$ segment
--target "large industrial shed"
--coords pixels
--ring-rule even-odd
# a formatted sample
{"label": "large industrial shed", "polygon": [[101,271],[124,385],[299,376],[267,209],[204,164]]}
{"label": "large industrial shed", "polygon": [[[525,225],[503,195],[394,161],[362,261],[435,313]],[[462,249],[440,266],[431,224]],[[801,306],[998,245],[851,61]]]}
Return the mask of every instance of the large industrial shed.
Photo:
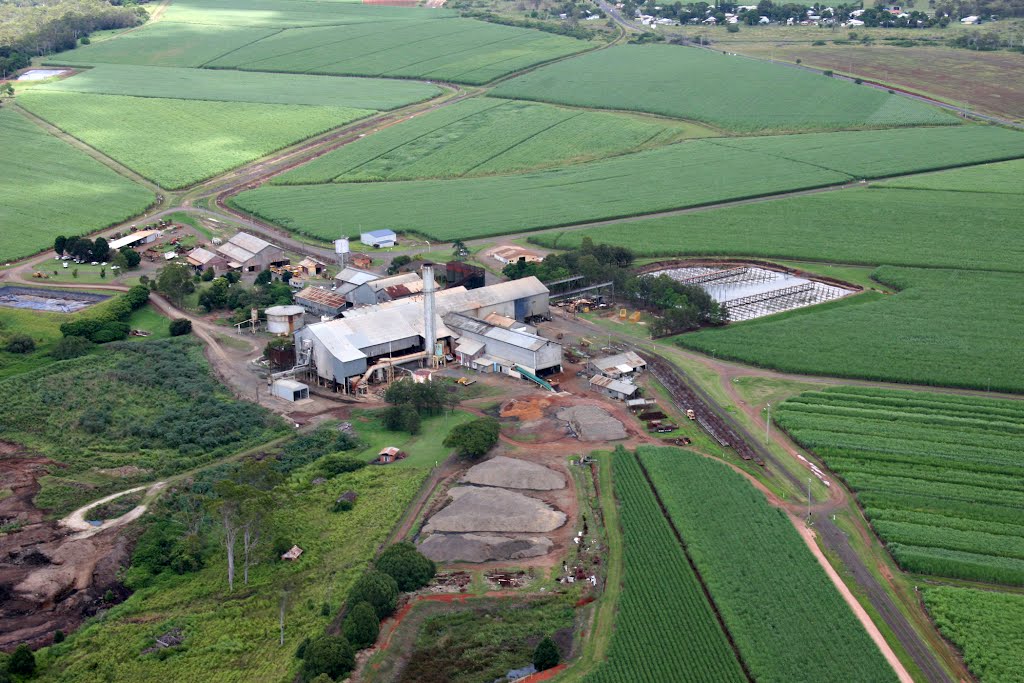
{"label": "large industrial shed", "polygon": [[387,229],[380,229],[372,231],[363,232],[360,239],[361,243],[375,248],[390,247],[397,245],[397,236],[394,231]]}
{"label": "large industrial shed", "polygon": [[336,288],[336,292],[345,297],[361,285],[381,278],[378,274],[352,267],[345,267],[335,276]]}
{"label": "large industrial shed", "polygon": [[319,316],[326,316],[332,318],[339,316],[347,306],[345,297],[331,291],[310,285],[294,296],[295,303],[303,307],[308,314]]}
{"label": "large industrial shed", "polygon": [[484,371],[507,372],[516,366],[538,376],[561,372],[562,345],[529,332],[496,326],[458,313],[450,313],[444,316],[445,325],[459,338],[455,350],[461,364]]}
{"label": "large industrial shed", "polygon": [[404,273],[390,277],[368,280],[353,288],[345,294],[347,300],[354,305],[370,305],[399,299],[421,293],[423,289],[423,280],[417,273]]}
{"label": "large industrial shed", "polygon": [[289,261],[281,248],[251,234],[239,232],[223,244],[218,246],[217,250],[227,259],[229,267],[247,272],[256,272],[265,270],[274,265],[286,265]]}

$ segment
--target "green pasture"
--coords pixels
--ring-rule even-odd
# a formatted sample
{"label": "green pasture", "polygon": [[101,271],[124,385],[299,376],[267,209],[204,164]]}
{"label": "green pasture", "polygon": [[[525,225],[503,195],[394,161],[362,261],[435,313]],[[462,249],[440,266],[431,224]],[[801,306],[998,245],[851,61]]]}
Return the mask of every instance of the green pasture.
{"label": "green pasture", "polygon": [[168,189],[185,187],[318,134],[372,114],[370,110],[335,107],[186,100],[60,92],[33,91],[19,97],[19,103],[41,118],[105,153],[131,169]]}
{"label": "green pasture", "polygon": [[156,198],[149,191],[121,176],[83,152],[48,134],[15,111],[8,108],[0,111],[0,146],[4,151],[4,182],[0,183],[0,233],[0,263],[29,255],[52,246],[54,237],[62,234],[66,236],[82,235],[128,219],[144,210]]}
{"label": "green pasture", "polygon": [[1019,340],[1024,334],[1024,311],[1019,304],[1024,278],[1021,274],[962,270],[923,269],[883,266],[872,277],[899,291],[892,295],[866,293],[830,303],[715,329],[707,329],[675,338],[680,345],[719,357],[789,372],[919,384],[1024,392],[1024,366],[1019,361]]}
{"label": "green pasture", "polygon": [[697,126],[676,123],[669,120],[566,109],[542,104],[481,98],[472,98],[413,118],[349,144],[276,178],[274,184],[296,185],[331,182],[356,182],[429,178],[450,178],[522,171],[589,160],[669,143],[687,137],[698,137],[712,133]]}
{"label": "green pasture", "polygon": [[929,190],[942,190],[956,192],[971,192],[991,194],[1024,194],[1024,158],[1009,161],[941,172],[889,180],[881,183],[887,187]]}
{"label": "green pasture", "polygon": [[850,264],[879,264],[1016,271],[1024,271],[1024,242],[1021,238],[1020,217],[1024,211],[1024,196],[880,188],[872,187],[788,198],[708,211],[574,231],[544,233],[529,238],[544,247],[572,248],[588,237],[595,242],[626,246],[644,256],[753,256],[780,259],[802,259]]}
{"label": "green pasture", "polygon": [[360,225],[385,225],[399,231],[415,232],[440,240],[476,238],[640,214],[850,182],[872,165],[878,175],[890,175],[946,165],[967,164],[1024,155],[1024,134],[992,127],[971,126],[958,129],[941,128],[792,135],[765,138],[696,140],[558,169],[505,176],[444,180],[281,187],[266,186],[240,194],[234,201],[238,207],[299,233],[326,239],[336,237],[339,228],[357,235]]}
{"label": "green pasture", "polygon": [[70,77],[40,86],[38,90],[178,99],[340,107],[373,110],[390,110],[437,96],[442,91],[435,86],[409,81],[379,79],[312,76],[165,67],[101,64]]}
{"label": "green pasture", "polygon": [[368,461],[374,460],[383,448],[394,446],[406,452],[409,457],[386,466],[388,469],[413,467],[432,469],[436,463],[444,462],[453,450],[442,446],[443,441],[454,427],[474,419],[475,415],[462,411],[454,411],[449,414],[432,416],[422,420],[420,433],[416,435],[400,432],[389,431],[385,429],[379,412],[357,411],[353,416],[351,421],[360,441],[365,444],[362,449],[347,454]]}
{"label": "green pasture", "polygon": [[278,28],[313,26],[339,25],[416,19],[425,21],[455,16],[454,12],[442,9],[423,9],[361,4],[361,0],[333,0],[326,2],[306,0],[176,0],[166,9],[165,19],[170,22],[201,24],[215,24],[223,26],[252,26]]}
{"label": "green pasture", "polygon": [[943,635],[957,646],[962,653],[966,664],[982,683],[1017,683],[1024,668],[1024,595],[1003,593],[946,586],[926,587],[922,592],[925,604]]}
{"label": "green pasture", "polygon": [[208,67],[277,72],[432,79],[472,84],[482,84],[533,65],[586,50],[596,45],[576,39],[533,30],[459,18],[425,21],[420,16],[406,21],[367,22],[348,25],[287,29],[234,50],[206,63]]}
{"label": "green pasture", "polygon": [[770,506],[762,493],[723,463],[685,450],[645,446],[638,449],[637,456],[647,471],[669,517],[685,540],[690,554],[754,680],[790,681],[803,680],[894,681],[897,677],[805,544],[784,511]]}
{"label": "green pasture", "polygon": [[709,50],[666,45],[621,45],[548,66],[504,83],[494,90],[495,96],[599,108],[641,111],[697,121],[745,132],[956,124],[957,119],[939,109],[917,101],[803,71]]}
{"label": "green pasture", "polygon": [[[0,381],[44,366],[54,362],[49,353],[62,337],[59,328],[62,323],[101,313],[107,304],[102,302],[75,313],[70,314],[20,309],[0,306]],[[27,354],[13,354],[1,349],[8,339],[15,334],[22,334],[30,336],[36,344],[35,350]],[[15,283],[19,286],[32,286],[28,283]]]}

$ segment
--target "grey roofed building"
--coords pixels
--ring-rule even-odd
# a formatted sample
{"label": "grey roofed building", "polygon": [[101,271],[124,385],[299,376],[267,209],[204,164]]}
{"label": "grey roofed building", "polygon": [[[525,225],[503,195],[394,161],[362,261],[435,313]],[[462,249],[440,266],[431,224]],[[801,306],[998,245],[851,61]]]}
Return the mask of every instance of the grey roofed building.
{"label": "grey roofed building", "polygon": [[[549,313],[548,288],[535,277],[530,277],[519,279],[470,290],[461,286],[437,291],[435,297],[436,311],[442,315],[449,312],[458,312],[477,318],[484,318],[492,312],[521,322],[528,318],[545,315]],[[375,306],[369,306],[346,312],[346,316],[369,314],[376,310],[381,310],[394,307],[422,305],[422,294],[391,302],[384,302]]]}
{"label": "grey roofed building", "polygon": [[341,314],[347,305],[345,297],[334,292],[314,286],[308,286],[294,296],[295,303],[303,307],[308,313],[319,316],[328,316],[335,317]]}
{"label": "grey roofed building", "polygon": [[444,315],[444,322],[458,338],[457,350],[461,364],[485,370],[492,369],[495,362],[503,372],[509,370],[514,366],[518,366],[536,375],[561,371],[562,349],[560,344],[528,332],[498,327],[459,313],[452,312]]}
{"label": "grey roofed building", "polygon": [[335,277],[337,284],[337,292],[345,296],[361,285],[374,280],[380,279],[380,275],[352,267],[344,267]]}
{"label": "grey roofed building", "polygon": [[597,372],[610,378],[618,378],[647,368],[647,363],[639,355],[631,351],[604,357],[589,360],[591,367]]}
{"label": "grey roofed building", "polygon": [[638,386],[632,384],[600,375],[595,375],[589,381],[591,389],[615,399],[620,400],[626,400],[634,396],[638,389]]}
{"label": "grey roofed building", "polygon": [[217,246],[217,250],[228,260],[228,265],[232,268],[237,268],[247,272],[267,270],[271,265],[288,264],[288,260],[282,249],[256,236],[243,232],[239,232],[223,244]]}
{"label": "grey roofed building", "polygon": [[423,284],[421,276],[415,273],[404,273],[393,276],[368,280],[346,292],[346,297],[353,305],[370,305],[403,298],[422,292]]}

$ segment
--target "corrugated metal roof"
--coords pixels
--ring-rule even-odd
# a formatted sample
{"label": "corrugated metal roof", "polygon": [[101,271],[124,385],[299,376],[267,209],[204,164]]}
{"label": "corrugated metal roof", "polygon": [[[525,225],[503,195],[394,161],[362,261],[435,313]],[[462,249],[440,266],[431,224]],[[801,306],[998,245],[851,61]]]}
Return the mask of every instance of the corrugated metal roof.
{"label": "corrugated metal roof", "polygon": [[298,391],[304,389],[308,389],[308,385],[293,380],[285,379],[279,379],[274,381],[274,386],[286,388],[291,391]]}
{"label": "corrugated metal roof", "polygon": [[365,359],[366,355],[350,342],[346,334],[347,330],[330,327],[331,323],[321,323],[308,326],[304,328],[317,339],[322,347],[341,362],[350,362]]}
{"label": "corrugated metal roof", "polygon": [[325,264],[310,257],[306,257],[301,260],[298,265],[299,267],[310,268],[314,268],[318,266],[324,267]]}
{"label": "corrugated metal roof", "polygon": [[[406,285],[410,291],[422,291],[422,279],[417,273],[404,273],[397,275],[373,280],[369,282],[369,286],[373,291],[377,292],[383,289],[399,285]],[[418,281],[420,284],[418,289],[414,288]]]}
{"label": "corrugated metal roof", "polygon": [[255,254],[235,244],[229,242],[218,246],[217,250],[232,260],[243,264],[254,258]]}
{"label": "corrugated metal roof", "polygon": [[391,238],[393,239],[397,237],[396,233],[392,230],[388,229],[380,229],[361,233],[361,238],[367,236],[378,239],[383,238]]}
{"label": "corrugated metal roof", "polygon": [[335,276],[335,279],[347,283],[357,286],[375,280],[380,279],[380,275],[350,267],[346,267]]}
{"label": "corrugated metal roof", "polygon": [[537,351],[547,344],[548,340],[527,332],[506,329],[494,326],[482,321],[457,313],[450,313],[444,316],[445,323],[454,330],[478,335],[490,339],[532,351]]}
{"label": "corrugated metal roof", "polygon": [[292,316],[304,314],[304,310],[301,306],[293,305],[281,305],[267,308],[265,312],[267,316]]}
{"label": "corrugated metal roof", "polygon": [[[471,290],[460,286],[435,292],[435,307],[438,313],[442,315],[451,312],[466,312],[543,294],[548,294],[548,289],[535,276],[501,283]],[[423,299],[422,294],[393,302],[387,302],[360,309],[365,313],[386,308],[419,304]]]}
{"label": "corrugated metal roof", "polygon": [[312,303],[340,309],[344,307],[346,303],[346,299],[342,295],[326,290],[310,286],[301,291],[294,297],[296,301],[302,300]]}
{"label": "corrugated metal roof", "polygon": [[477,355],[485,346],[483,342],[469,339],[464,339],[459,341],[455,350],[469,356]]}
{"label": "corrugated metal roof", "polygon": [[622,371],[618,366],[625,365],[630,367],[627,372],[637,368],[646,366],[646,362],[637,354],[631,351],[626,352],[592,360],[592,364],[599,369],[607,371],[613,369]]}
{"label": "corrugated metal roof", "polygon": [[239,232],[228,240],[227,244],[233,244],[253,254],[257,254],[263,250],[274,245],[254,235],[243,232]]}
{"label": "corrugated metal roof", "polygon": [[217,258],[216,254],[198,246],[192,250],[187,256],[188,260],[198,265],[204,265],[213,259]]}
{"label": "corrugated metal roof", "polygon": [[155,233],[159,234],[160,230],[142,230],[111,241],[107,244],[111,250],[118,250],[123,247],[130,245]]}
{"label": "corrugated metal roof", "polygon": [[590,385],[596,385],[627,396],[634,394],[637,389],[636,385],[631,384],[600,375],[596,375],[590,379]]}
{"label": "corrugated metal roof", "polygon": [[[332,334],[343,338],[353,347],[360,350],[418,336],[423,337],[425,333],[422,311],[395,309],[396,310],[379,311],[369,316],[349,317],[347,311],[344,318],[308,326],[318,333],[322,329],[329,329]],[[451,337],[452,333],[441,319],[436,319],[437,338]]]}

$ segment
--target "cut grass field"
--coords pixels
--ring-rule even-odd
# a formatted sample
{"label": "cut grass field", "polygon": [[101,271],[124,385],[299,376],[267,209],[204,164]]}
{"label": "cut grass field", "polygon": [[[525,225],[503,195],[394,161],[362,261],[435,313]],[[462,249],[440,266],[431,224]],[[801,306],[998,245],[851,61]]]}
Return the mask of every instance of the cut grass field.
{"label": "cut grass field", "polygon": [[542,68],[496,87],[495,96],[599,108],[640,111],[693,120],[745,132],[840,129],[849,128],[957,124],[955,117],[921,102],[795,69],[787,69],[757,61],[697,48],[662,45],[624,45],[594,52]]}
{"label": "cut grass field", "polygon": [[[890,189],[889,185],[943,184],[943,177],[964,173],[978,178],[998,164],[884,182],[886,187],[857,188],[721,209],[561,233],[553,232],[530,237],[531,241],[549,248],[572,248],[588,237],[595,242],[626,246],[644,256],[749,256],[870,264],[1024,271],[1024,247],[1019,220],[1024,208],[1024,195]],[[645,240],[636,240],[636,234],[644,234]],[[1007,173],[1006,185],[1014,184]],[[1005,162],[1020,167],[1021,162]]]}
{"label": "cut grass field", "polygon": [[867,518],[902,568],[911,572],[993,583],[1024,585],[1024,519],[1019,512],[1024,503],[1024,466],[1017,455],[1024,449],[1024,406],[1021,402],[927,393],[844,387],[808,392],[785,401],[775,413],[776,422],[803,446],[815,452],[855,492]]}
{"label": "cut grass field", "polygon": [[982,683],[1020,683],[1024,669],[1024,595],[943,586],[926,588],[922,591],[925,603],[942,634],[959,648],[967,665]]}
{"label": "cut grass field", "polygon": [[1024,81],[1006,76],[1024,70],[1024,55],[1004,50],[987,52],[943,47],[901,47],[879,43],[871,45],[833,45],[834,35],[826,45],[819,46],[783,41],[758,43],[738,42],[729,44],[728,50],[761,58],[793,63],[799,59],[804,65],[856,76],[926,94],[971,110],[1018,120],[1024,119]]}
{"label": "cut grass field", "polygon": [[4,182],[0,183],[0,263],[29,255],[52,246],[54,238],[59,235],[71,236],[85,234],[125,220],[144,211],[155,199],[152,193],[115,172],[76,148],[48,134],[15,111],[6,108],[0,112],[0,146],[4,151]]}
{"label": "cut grass field", "polygon": [[166,189],[182,188],[266,155],[276,150],[374,113],[370,110],[352,108],[169,99],[61,92],[44,92],[36,90],[18,97],[19,104],[43,119],[92,146]]}
{"label": "cut grass field", "polygon": [[895,681],[895,674],[782,511],[769,505],[763,494],[725,464],[678,448],[639,447],[636,455],[647,470],[672,523],[678,530],[755,681]]}
{"label": "cut grass field", "polygon": [[371,110],[390,110],[437,96],[442,91],[435,86],[411,81],[362,78],[312,76],[177,68],[106,64],[85,70],[70,77],[39,86],[37,90],[178,99],[342,107]]}
{"label": "cut grass field", "polygon": [[385,129],[329,153],[274,179],[274,184],[296,185],[317,183],[449,178],[514,172],[589,160],[662,145],[690,137],[703,137],[714,133],[698,126],[649,117],[631,116],[567,109],[543,104],[482,98],[472,98]]}
{"label": "cut grass field", "polygon": [[696,140],[563,168],[507,176],[424,181],[296,186],[266,186],[240,194],[233,200],[237,207],[296,232],[323,239],[335,239],[340,228],[355,236],[361,225],[387,225],[394,230],[416,232],[440,240],[476,238],[646,213],[849,182],[859,178],[889,175],[1024,156],[1024,133],[986,126],[843,132],[740,139],[724,138]]}
{"label": "cut grass field", "polygon": [[288,29],[243,46],[207,63],[209,67],[261,71],[431,79],[470,84],[483,84],[533,65],[594,48],[597,44],[539,31],[459,18],[424,20],[421,14],[409,20]]}
{"label": "cut grass field", "polygon": [[[707,329],[675,338],[680,345],[720,357],[789,372],[930,385],[1024,392],[1024,366],[1019,359],[1019,341],[1024,335],[1024,311],[1019,304],[1024,278],[1021,274],[882,266],[872,277],[901,291],[894,295],[868,293],[821,305],[715,329]],[[964,319],[954,318],[957,311],[964,313]]]}

